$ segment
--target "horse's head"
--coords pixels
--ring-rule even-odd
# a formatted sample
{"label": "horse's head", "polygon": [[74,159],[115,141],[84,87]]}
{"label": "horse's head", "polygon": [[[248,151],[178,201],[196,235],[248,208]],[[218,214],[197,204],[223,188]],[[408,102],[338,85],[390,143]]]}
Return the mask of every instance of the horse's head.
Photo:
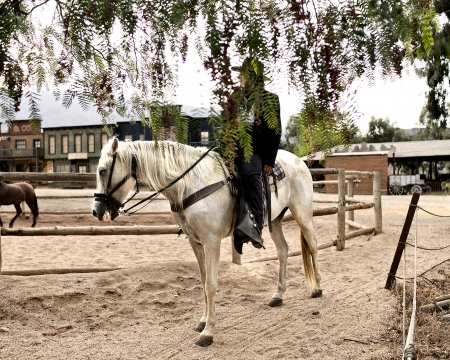
{"label": "horse's head", "polygon": [[120,143],[117,138],[113,138],[105,146],[102,151],[97,170],[97,187],[93,197],[95,197],[92,214],[101,221],[106,221],[113,220],[119,215],[119,211],[129,192],[136,183],[136,157],[124,143]]}

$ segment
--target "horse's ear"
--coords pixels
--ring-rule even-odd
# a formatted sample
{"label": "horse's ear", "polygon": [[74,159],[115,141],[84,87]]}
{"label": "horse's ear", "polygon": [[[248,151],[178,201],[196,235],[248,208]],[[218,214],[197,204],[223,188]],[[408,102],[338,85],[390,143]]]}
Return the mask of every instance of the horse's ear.
{"label": "horse's ear", "polygon": [[119,142],[117,138],[113,138],[113,140],[111,146],[110,154],[113,155],[117,152],[119,146]]}

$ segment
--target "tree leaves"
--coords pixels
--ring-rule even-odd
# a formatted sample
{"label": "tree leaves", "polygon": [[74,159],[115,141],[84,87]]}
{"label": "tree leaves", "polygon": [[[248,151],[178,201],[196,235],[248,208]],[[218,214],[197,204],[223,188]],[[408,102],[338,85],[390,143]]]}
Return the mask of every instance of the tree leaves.
{"label": "tree leaves", "polygon": [[[177,58],[185,61],[188,51],[198,51],[215,85],[211,105],[222,108],[210,119],[217,130],[218,142],[232,158],[234,140],[240,141],[248,151],[242,116],[242,104],[233,95],[239,88],[238,78],[231,73],[231,66],[247,57],[259,60],[275,88],[287,79],[288,87],[296,89],[300,95],[299,104],[303,108],[300,117],[305,124],[313,124],[326,146],[339,140],[345,141],[348,123],[344,121],[335,126],[329,122],[340,112],[339,105],[343,95],[356,78],[366,76],[373,82],[375,69],[380,68],[383,76],[390,78],[400,75],[405,63],[420,59],[426,60],[430,88],[429,113],[435,118],[445,122],[445,91],[442,83],[448,76],[449,43],[446,28],[439,29],[436,12],[431,1],[381,0],[344,1],[290,0],[286,2],[271,0],[227,0],[221,1],[199,0],[62,0],[52,3],[55,7],[52,26],[39,27],[37,10],[47,5],[45,0],[17,0],[1,2],[0,7],[0,90],[13,100],[15,111],[19,108],[23,91],[33,86],[38,90],[52,82],[55,94],[71,94],[65,103],[73,96],[81,97],[82,107],[90,100],[94,102],[105,121],[115,110],[133,120],[151,124],[160,138],[166,130],[167,121],[155,118],[167,111],[171,114],[179,137],[186,130],[185,123],[172,108],[149,115],[154,106],[170,106],[176,103]],[[276,129],[275,102],[268,98],[264,102],[264,115],[270,126]],[[448,12],[446,1],[437,1],[438,12]],[[5,102],[1,113],[11,118],[10,103]],[[194,49],[188,47],[190,37],[194,39]]]}

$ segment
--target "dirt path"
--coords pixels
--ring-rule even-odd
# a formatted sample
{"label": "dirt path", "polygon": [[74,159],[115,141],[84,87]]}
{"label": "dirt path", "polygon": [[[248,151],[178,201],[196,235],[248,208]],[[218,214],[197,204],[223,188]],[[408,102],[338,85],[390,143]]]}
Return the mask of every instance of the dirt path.
{"label": "dirt path", "polygon": [[[387,359],[398,356],[398,346],[391,342],[388,329],[395,317],[395,296],[384,287],[411,196],[383,196],[383,233],[375,236],[363,236],[348,241],[343,252],[330,248],[318,252],[324,293],[322,298],[310,299],[305,283],[300,257],[290,258],[288,264],[288,287],[282,308],[271,308],[266,305],[275,290],[278,266],[277,261],[246,263],[240,266],[232,264],[230,238],[223,241],[217,303],[217,323],[214,344],[206,350],[193,345],[198,335],[194,330],[201,315],[203,303],[197,267],[194,256],[186,239],[175,235],[139,236],[2,237],[3,270],[39,268],[123,266],[127,269],[107,273],[34,276],[30,277],[6,276],[0,278],[0,328],[8,328],[7,332],[0,332],[0,358],[5,359],[262,359]],[[92,199],[64,200],[42,200],[38,203],[42,212],[37,227],[101,225],[91,214]],[[436,246],[448,243],[449,220],[419,213],[418,237],[423,244]],[[314,220],[318,244],[335,238],[336,216],[323,216]],[[173,224],[170,215],[120,216],[114,225],[145,224]],[[450,198],[430,195],[421,197],[419,204],[428,210],[442,214],[450,214]],[[449,257],[449,250],[440,252],[422,252],[419,257],[419,272]],[[243,262],[276,254],[272,241],[267,241],[267,250],[257,250],[250,246],[244,246]],[[291,251],[299,250],[298,227],[292,223],[285,223],[284,232]],[[373,227],[373,209],[355,212],[355,220]],[[86,211],[86,215],[45,215],[49,211]],[[148,211],[166,211],[168,205],[164,200],[152,204]],[[92,195],[92,190],[66,190],[64,194],[81,194]],[[37,188],[38,197],[61,192]],[[335,195],[314,194],[317,199],[336,199]],[[18,219],[15,227],[29,226],[29,220]],[[5,220],[13,215],[1,212]],[[316,203],[317,208],[330,205]],[[265,228],[265,239],[270,237]],[[367,201],[371,197],[360,196]]]}

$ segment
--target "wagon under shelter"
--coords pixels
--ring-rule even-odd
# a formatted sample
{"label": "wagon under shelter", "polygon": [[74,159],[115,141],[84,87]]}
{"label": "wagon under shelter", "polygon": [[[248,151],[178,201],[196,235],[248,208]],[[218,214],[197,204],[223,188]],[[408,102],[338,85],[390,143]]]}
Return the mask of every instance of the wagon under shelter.
{"label": "wagon under shelter", "polygon": [[[450,175],[448,167],[450,163],[450,140],[429,140],[425,141],[411,141],[376,143],[367,143],[353,144],[346,148],[340,147],[334,148],[329,156],[323,161],[324,157],[322,152],[301,159],[308,162],[311,167],[343,168],[348,171],[352,170],[359,171],[379,171],[381,176],[381,193],[386,195],[391,193],[389,189],[394,180],[389,177],[395,175],[407,175],[415,177],[401,180],[400,184],[404,183],[402,193],[410,192],[413,185],[419,185],[422,191],[428,192],[428,187],[434,192],[442,192],[441,182],[450,180]],[[372,189],[370,179],[362,180],[355,189],[355,194],[371,194]],[[337,186],[332,184],[324,186],[325,193],[337,193]],[[335,180],[336,175],[326,175],[324,180]],[[419,129],[412,129],[419,132]],[[419,190],[419,186],[414,189]],[[397,186],[396,191],[400,190]],[[417,176],[420,176],[418,181]]]}

